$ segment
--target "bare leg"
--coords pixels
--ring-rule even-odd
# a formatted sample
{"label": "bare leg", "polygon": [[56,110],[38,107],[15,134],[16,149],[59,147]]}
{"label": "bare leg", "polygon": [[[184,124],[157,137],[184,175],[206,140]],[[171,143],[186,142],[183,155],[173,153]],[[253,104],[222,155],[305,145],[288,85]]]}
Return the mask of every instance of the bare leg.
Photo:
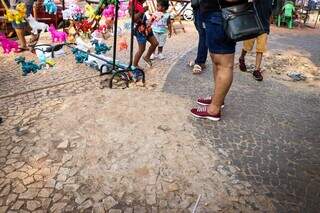
{"label": "bare leg", "polygon": [[257,52],[256,55],[256,70],[260,70],[262,61],[263,53],[261,53]]}
{"label": "bare leg", "polygon": [[27,47],[26,45],[26,41],[25,36],[24,29],[15,29],[17,35],[20,42],[20,46],[21,48],[25,48]]}
{"label": "bare leg", "polygon": [[148,40],[150,43],[151,44],[148,50],[146,55],[144,57],[145,60],[150,60],[150,55],[151,57],[152,53],[154,53],[159,43],[158,43],[157,39],[153,36],[148,39]]}
{"label": "bare leg", "polygon": [[219,113],[221,109],[221,106],[224,102],[224,100],[231,86],[233,79],[234,54],[211,54],[211,58],[216,68],[214,92],[212,102],[209,106],[208,109],[208,113],[213,115]]}
{"label": "bare leg", "polygon": [[138,67],[139,62],[145,50],[146,46],[146,44],[138,44],[139,48],[134,57],[133,66]]}

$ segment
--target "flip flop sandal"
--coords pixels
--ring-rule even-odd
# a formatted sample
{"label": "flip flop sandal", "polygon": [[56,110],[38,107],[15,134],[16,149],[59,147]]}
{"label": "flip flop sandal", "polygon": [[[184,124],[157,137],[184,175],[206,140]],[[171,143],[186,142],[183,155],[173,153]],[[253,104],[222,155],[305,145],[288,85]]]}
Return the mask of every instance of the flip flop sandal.
{"label": "flip flop sandal", "polygon": [[29,51],[29,49],[27,48],[21,48],[23,47],[19,48],[18,49],[16,52],[17,53],[21,53],[25,51]]}
{"label": "flip flop sandal", "polygon": [[201,74],[202,72],[203,71],[201,66],[197,64],[195,64],[192,71],[193,74]]}

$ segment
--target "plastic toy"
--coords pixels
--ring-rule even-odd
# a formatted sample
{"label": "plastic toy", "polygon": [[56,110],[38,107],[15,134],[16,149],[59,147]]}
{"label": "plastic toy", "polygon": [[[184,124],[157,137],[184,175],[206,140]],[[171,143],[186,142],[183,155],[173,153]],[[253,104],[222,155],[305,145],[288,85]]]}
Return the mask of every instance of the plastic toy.
{"label": "plastic toy", "polygon": [[18,57],[14,60],[18,63],[16,64],[21,64],[23,73],[23,76],[25,76],[30,73],[33,72],[31,73],[36,73],[37,71],[41,69],[42,68],[33,62],[35,61],[27,61],[26,62],[25,57],[19,56],[21,57]]}
{"label": "plastic toy", "polygon": [[13,49],[16,52],[18,52],[19,46],[17,42],[9,39],[7,38],[6,37],[4,34],[0,33],[0,42],[2,47],[5,54],[7,54],[11,52]]}
{"label": "plastic toy", "polygon": [[84,52],[79,50],[76,48],[72,48],[72,53],[74,54],[76,62],[79,63],[84,63],[87,59],[88,61],[88,54]]}
{"label": "plastic toy", "polygon": [[124,39],[120,39],[119,42],[119,49],[120,51],[125,50],[129,49],[128,48],[128,45],[126,40]]}
{"label": "plastic toy", "polygon": [[18,24],[25,22],[26,11],[26,7],[24,3],[19,3],[18,5],[17,3],[16,9],[9,9],[4,3],[4,6],[6,10],[5,18],[10,22],[14,22]]}
{"label": "plastic toy", "polygon": [[16,6],[16,10],[18,14],[16,17],[17,19],[21,19],[21,22],[25,22],[25,20],[24,20],[26,17],[26,11],[27,11],[25,3],[21,2],[23,3],[18,3]]}
{"label": "plastic toy", "polygon": [[70,9],[66,9],[62,11],[62,15],[64,20],[66,20],[73,19],[73,15],[71,10]]}
{"label": "plastic toy", "polygon": [[40,65],[38,65],[42,68],[45,67],[49,68],[47,67],[52,67],[56,64],[55,63],[52,59],[47,59],[47,58],[43,52],[41,53],[40,53],[38,57],[40,62]]}
{"label": "plastic toy", "polygon": [[62,11],[63,19],[66,20],[73,20],[71,19],[79,21],[82,19],[84,11],[83,11],[81,7],[75,4],[70,4],[69,8]]}
{"label": "plastic toy", "polygon": [[128,3],[126,2],[120,2],[120,5],[118,13],[118,17],[123,17],[127,15],[128,7]]}
{"label": "plastic toy", "polygon": [[45,8],[45,11],[50,14],[56,14],[57,12],[57,7],[53,0],[44,0],[43,4]]}
{"label": "plastic toy", "polygon": [[97,15],[96,16],[95,10],[90,4],[86,4],[88,5],[85,5],[85,15],[88,19],[90,22],[96,19],[97,19],[101,18]]}
{"label": "plastic toy", "polygon": [[65,32],[61,32],[57,31],[53,25],[51,24],[49,28],[49,31],[51,35],[53,43],[54,42],[65,42],[67,38],[67,34]]}
{"label": "plastic toy", "polygon": [[81,37],[77,37],[76,40],[76,48],[84,51],[87,51],[92,48],[92,47],[91,43],[88,43],[84,41]]}
{"label": "plastic toy", "polygon": [[107,18],[113,18],[115,14],[115,6],[111,4],[107,6],[107,8],[103,10],[102,15]]}
{"label": "plastic toy", "polygon": [[70,25],[68,29],[68,40],[70,43],[74,43],[75,41],[75,37],[77,33],[77,32],[74,26],[74,22],[72,19],[70,22]]}
{"label": "plastic toy", "polygon": [[83,20],[82,22],[78,22],[76,23],[76,27],[77,31],[78,31],[82,32],[82,36],[88,38],[90,38],[90,34],[92,26],[91,25],[88,21],[89,20]]}
{"label": "plastic toy", "polygon": [[95,47],[95,53],[99,55],[101,54],[105,54],[107,51],[111,50],[111,47],[110,47],[103,43],[98,41],[99,40],[92,40],[91,42]]}
{"label": "plastic toy", "polygon": [[48,31],[49,26],[47,24],[40,22],[36,21],[32,15],[30,15],[27,19],[30,26],[31,26],[32,30],[31,32],[34,34],[37,34],[39,30],[44,32],[47,31]]}

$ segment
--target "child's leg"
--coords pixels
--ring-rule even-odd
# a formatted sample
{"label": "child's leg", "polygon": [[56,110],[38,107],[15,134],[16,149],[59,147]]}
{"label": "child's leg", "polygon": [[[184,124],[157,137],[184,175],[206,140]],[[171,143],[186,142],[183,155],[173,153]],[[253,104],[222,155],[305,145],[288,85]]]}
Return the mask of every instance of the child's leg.
{"label": "child's leg", "polygon": [[260,35],[257,39],[256,50],[257,48],[256,53],[257,51],[256,58],[256,70],[260,70],[261,69],[261,65],[263,57],[263,53],[265,53],[267,49],[267,42],[268,36],[267,34],[264,34]]}
{"label": "child's leg", "polygon": [[148,40],[150,43],[151,44],[148,50],[146,55],[144,57],[145,60],[147,61],[151,60],[150,59],[151,54],[155,51],[159,43],[158,42],[156,38],[155,39],[155,35],[154,37],[153,35],[149,37]]}
{"label": "child's leg", "polygon": [[138,43],[138,47],[139,47],[137,52],[136,53],[134,57],[133,66],[138,67],[139,62],[145,50],[146,44],[147,43]]}

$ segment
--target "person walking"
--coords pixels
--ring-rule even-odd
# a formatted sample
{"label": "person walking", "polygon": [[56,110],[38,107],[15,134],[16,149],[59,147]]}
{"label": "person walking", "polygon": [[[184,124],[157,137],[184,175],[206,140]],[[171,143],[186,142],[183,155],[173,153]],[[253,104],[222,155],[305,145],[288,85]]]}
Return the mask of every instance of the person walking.
{"label": "person walking", "polygon": [[196,29],[198,33],[198,45],[197,54],[196,58],[194,62],[190,62],[190,66],[193,66],[192,73],[195,74],[201,74],[205,68],[208,52],[208,48],[206,42],[206,34],[203,23],[203,19],[202,14],[200,10],[200,1],[198,0],[192,0],[191,4],[193,9],[194,17],[194,24]]}
{"label": "person walking", "polygon": [[268,35],[270,32],[270,18],[272,14],[272,4],[273,2],[269,0],[254,0],[253,4],[254,3],[257,10],[257,12],[262,24],[264,33],[259,36],[256,38],[244,41],[243,43],[243,47],[241,55],[239,59],[239,66],[240,70],[246,72],[247,68],[245,62],[245,57],[247,53],[247,52],[251,52],[253,48],[255,43],[256,43],[256,57],[255,70],[253,71],[253,75],[254,79],[258,81],[262,81],[263,77],[261,71],[261,65],[263,57],[263,55],[266,51],[267,49],[267,45]]}
{"label": "person walking", "polygon": [[238,4],[247,3],[247,0],[202,0],[200,3],[200,9],[203,14],[203,19],[206,35],[206,42],[209,49],[210,55],[213,65],[214,86],[213,95],[206,98],[198,98],[197,103],[203,107],[193,108],[191,111],[192,115],[198,118],[208,119],[214,121],[219,121],[221,118],[221,110],[224,105],[224,101],[232,84],[233,78],[233,73],[235,50],[236,42],[229,39],[224,29],[222,21],[222,15],[221,8],[237,5]]}

